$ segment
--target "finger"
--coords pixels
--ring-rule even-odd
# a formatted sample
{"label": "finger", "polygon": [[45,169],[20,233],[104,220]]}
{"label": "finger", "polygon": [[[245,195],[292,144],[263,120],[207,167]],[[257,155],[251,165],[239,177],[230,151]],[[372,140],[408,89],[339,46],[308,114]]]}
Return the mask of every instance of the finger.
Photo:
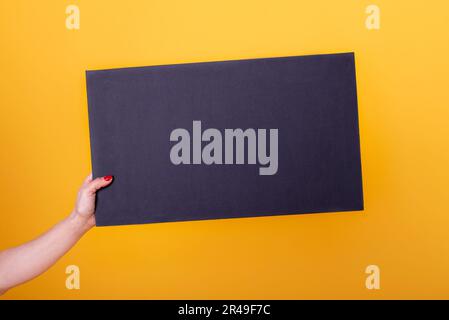
{"label": "finger", "polygon": [[88,183],[86,188],[89,192],[94,193],[98,190],[108,185],[112,182],[113,178],[113,176],[109,175],[108,176],[100,177],[95,179]]}
{"label": "finger", "polygon": [[87,185],[88,184],[92,181],[92,173],[90,173],[85,179],[83,182],[83,186]]}

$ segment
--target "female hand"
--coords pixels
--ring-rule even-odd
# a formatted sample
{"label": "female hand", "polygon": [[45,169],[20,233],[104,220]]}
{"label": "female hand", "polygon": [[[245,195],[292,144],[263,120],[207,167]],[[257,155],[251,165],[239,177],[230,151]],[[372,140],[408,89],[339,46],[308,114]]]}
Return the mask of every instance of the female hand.
{"label": "female hand", "polygon": [[41,236],[31,241],[14,248],[7,249],[0,252],[0,295],[13,287],[30,280],[44,272],[50,267],[73,246],[82,236],[86,232],[95,225],[95,204],[96,192],[100,189],[109,185],[113,181],[113,176],[106,176],[93,179],[91,174],[85,180],[79,191],[74,209],[70,215]]}
{"label": "female hand", "polygon": [[108,185],[112,182],[113,178],[111,175],[106,176],[97,178],[93,180],[91,173],[84,181],[81,187],[78,192],[75,206],[74,210],[72,214],[73,218],[85,223],[89,227],[95,226],[95,204],[96,192],[100,189]]}

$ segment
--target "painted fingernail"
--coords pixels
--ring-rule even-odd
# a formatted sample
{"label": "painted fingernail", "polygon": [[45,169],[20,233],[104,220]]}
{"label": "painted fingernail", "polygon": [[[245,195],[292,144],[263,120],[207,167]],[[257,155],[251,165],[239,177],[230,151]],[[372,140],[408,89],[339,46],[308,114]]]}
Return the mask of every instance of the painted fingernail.
{"label": "painted fingernail", "polygon": [[109,175],[103,177],[105,181],[109,181],[112,180],[113,176]]}

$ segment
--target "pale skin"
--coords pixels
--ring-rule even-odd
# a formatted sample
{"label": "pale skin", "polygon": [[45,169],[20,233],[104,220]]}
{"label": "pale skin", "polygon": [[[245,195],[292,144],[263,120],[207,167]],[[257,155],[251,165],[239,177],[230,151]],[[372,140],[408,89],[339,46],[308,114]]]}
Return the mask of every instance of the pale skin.
{"label": "pale skin", "polygon": [[76,203],[74,208],[70,215],[39,237],[22,245],[2,251],[0,251],[0,295],[14,287],[30,280],[38,276],[47,270],[54,264],[68,251],[72,248],[83,235],[95,225],[95,200],[97,191],[109,185],[113,179],[112,175],[93,179],[91,174],[85,180],[78,193]]}

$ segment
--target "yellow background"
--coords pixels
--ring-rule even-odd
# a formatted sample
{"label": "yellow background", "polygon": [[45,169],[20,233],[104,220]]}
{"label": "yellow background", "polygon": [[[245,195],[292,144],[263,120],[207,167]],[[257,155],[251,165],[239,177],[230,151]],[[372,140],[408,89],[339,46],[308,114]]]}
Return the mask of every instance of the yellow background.
{"label": "yellow background", "polygon": [[[365,207],[363,212],[287,216],[97,228],[90,231],[72,250],[44,275],[7,293],[3,299],[24,298],[183,298],[449,298],[449,85],[449,1],[299,1],[228,0],[224,1],[105,1],[11,1],[1,0],[0,9],[0,113],[0,249],[17,245],[37,236],[70,213],[78,187],[91,169],[84,70],[89,69],[355,51],[356,59]],[[365,266],[377,264],[381,270],[381,290],[365,289]],[[71,263],[81,268],[81,290],[65,289],[65,269]],[[365,8],[373,2],[381,9],[381,30],[367,30]],[[81,30],[67,30],[65,9],[68,4],[77,4],[81,12]]]}

